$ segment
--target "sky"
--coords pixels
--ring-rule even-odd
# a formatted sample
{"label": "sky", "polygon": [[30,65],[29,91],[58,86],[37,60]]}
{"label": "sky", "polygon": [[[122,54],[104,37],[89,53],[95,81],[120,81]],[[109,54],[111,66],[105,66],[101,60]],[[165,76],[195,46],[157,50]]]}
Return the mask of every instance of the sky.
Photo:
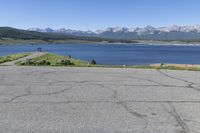
{"label": "sky", "polygon": [[7,26],[24,29],[35,27],[42,28],[50,27],[55,29],[60,28],[67,28],[85,30],[91,30],[104,29],[108,27],[143,27],[149,25],[157,27],[167,26],[174,25],[191,25],[200,24],[200,0],[0,0],[0,26]]}

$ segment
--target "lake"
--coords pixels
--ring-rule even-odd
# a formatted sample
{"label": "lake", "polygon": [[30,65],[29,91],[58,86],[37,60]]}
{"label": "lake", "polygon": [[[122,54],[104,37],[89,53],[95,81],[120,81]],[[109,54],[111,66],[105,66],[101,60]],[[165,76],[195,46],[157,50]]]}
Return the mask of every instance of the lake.
{"label": "lake", "polygon": [[77,58],[83,60],[88,60],[86,61],[95,60],[98,64],[117,65],[143,65],[157,63],[168,63],[191,64],[200,64],[200,46],[178,46],[166,45],[162,46],[158,45],[141,45],[129,44],[131,45],[123,44],[118,45],[110,44],[106,45],[90,44],[54,44],[48,45],[44,44],[44,45],[40,44],[42,45],[0,45],[0,56],[1,56],[18,53],[23,52],[32,52],[36,51],[38,47],[41,47],[43,51],[47,52],[51,52],[56,54],[65,55],[67,56],[70,55],[75,58]]}

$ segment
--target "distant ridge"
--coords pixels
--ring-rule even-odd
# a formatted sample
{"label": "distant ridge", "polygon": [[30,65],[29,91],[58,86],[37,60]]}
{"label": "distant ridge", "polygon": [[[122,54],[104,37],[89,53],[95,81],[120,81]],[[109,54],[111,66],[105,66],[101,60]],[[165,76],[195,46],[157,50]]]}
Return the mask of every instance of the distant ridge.
{"label": "distant ridge", "polygon": [[44,32],[40,32],[36,30],[26,30],[18,29],[10,27],[0,27],[0,41],[7,43],[8,41],[6,40],[11,39],[11,42],[9,43],[14,43],[18,40],[27,41],[24,43],[29,43],[31,39],[32,40],[38,40],[39,42],[56,43],[61,43],[74,42],[78,43],[89,42],[96,42],[100,43],[104,42],[111,43],[135,43],[135,41],[118,39],[109,39],[91,36],[92,37],[70,35],[68,34],[58,34],[53,32],[49,29]]}
{"label": "distant ridge", "polygon": [[165,27],[160,27],[156,28],[152,26],[148,25],[150,26],[142,27],[129,28],[123,27],[114,27],[108,28],[104,30],[90,31],[86,31],[67,29],[63,28],[59,29],[55,29],[47,28],[46,29],[32,28],[26,29],[29,31],[35,31],[45,33],[52,33],[63,34],[79,36],[101,37],[105,38],[122,39],[127,39],[146,40],[166,40],[164,41],[170,40],[168,41],[175,40],[200,40],[200,25],[186,26],[179,26],[177,25]]}

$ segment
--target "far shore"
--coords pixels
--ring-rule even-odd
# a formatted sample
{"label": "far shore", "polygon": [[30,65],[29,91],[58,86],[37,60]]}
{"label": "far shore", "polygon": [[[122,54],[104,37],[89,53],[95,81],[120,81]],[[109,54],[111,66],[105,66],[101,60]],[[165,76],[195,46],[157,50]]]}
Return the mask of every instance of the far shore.
{"label": "far shore", "polygon": [[135,39],[136,43],[130,43],[114,42],[112,43],[103,41],[103,42],[84,41],[78,41],[73,40],[69,41],[51,42],[47,42],[39,40],[11,40],[13,41],[3,42],[0,41],[0,45],[35,45],[44,44],[48,45],[55,44],[81,44],[86,45],[84,44],[89,44],[94,45],[92,44],[107,45],[138,45],[148,45],[165,46],[169,45],[176,46],[200,46],[200,42],[193,42],[177,41],[163,41],[147,40],[136,40]]}
{"label": "far shore", "polygon": [[190,41],[192,42],[180,41],[163,41],[149,40],[134,40],[138,42],[137,44],[139,44],[144,45],[142,44],[149,45],[168,45],[183,46],[200,46],[200,42]]}

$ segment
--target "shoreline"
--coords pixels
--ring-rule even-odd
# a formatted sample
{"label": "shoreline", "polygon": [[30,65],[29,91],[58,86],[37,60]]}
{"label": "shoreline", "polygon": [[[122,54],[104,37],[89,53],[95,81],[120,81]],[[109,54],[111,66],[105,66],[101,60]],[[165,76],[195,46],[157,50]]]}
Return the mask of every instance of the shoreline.
{"label": "shoreline", "polygon": [[166,45],[171,46],[200,46],[200,42],[191,42],[187,43],[189,42],[177,41],[161,41],[147,40],[135,40],[139,43],[136,44],[144,45],[148,45],[161,46],[168,46]]}
{"label": "shoreline", "polygon": [[200,46],[200,42],[193,42],[189,43],[176,41],[169,42],[163,41],[141,41],[135,40],[139,42],[135,43],[126,43],[116,42],[112,43],[106,42],[72,42],[74,41],[68,42],[61,42],[63,43],[54,42],[50,43],[46,42],[38,42],[34,43],[30,42],[14,43],[0,43],[0,45],[42,45],[40,44],[44,45],[48,45],[63,44],[69,45],[67,44],[82,45],[140,45],[157,46]]}
{"label": "shoreline", "polygon": [[[3,65],[10,66],[8,65],[15,66],[38,66],[36,67],[43,66],[49,67],[52,66],[57,67],[61,66],[66,67],[91,67],[110,68],[131,68],[150,69],[159,69],[178,70],[183,70],[200,71],[200,64],[178,64],[162,63],[143,65],[134,65],[130,66],[124,65],[117,65],[95,64],[91,64],[91,62],[86,61],[73,58],[59,55],[50,53],[36,52],[34,52],[30,54],[28,53],[21,53],[12,55],[4,56],[2,57],[0,61],[0,66],[5,66]],[[70,61],[68,65],[65,65],[59,62],[57,62],[61,60],[64,60],[62,61],[68,60]],[[43,64],[39,63],[42,61],[46,63],[49,62],[49,66],[48,64]],[[32,61],[30,64],[30,60]]]}

